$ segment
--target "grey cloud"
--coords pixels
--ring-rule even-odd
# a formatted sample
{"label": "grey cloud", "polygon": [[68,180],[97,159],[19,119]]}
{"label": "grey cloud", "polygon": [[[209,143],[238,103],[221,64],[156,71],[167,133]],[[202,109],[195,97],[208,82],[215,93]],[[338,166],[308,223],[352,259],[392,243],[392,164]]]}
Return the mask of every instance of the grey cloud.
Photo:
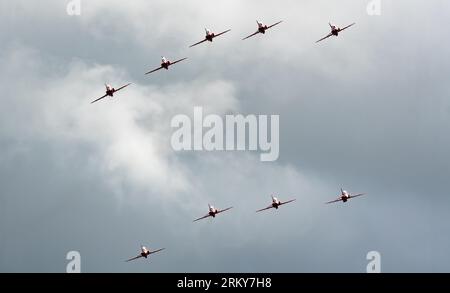
{"label": "grey cloud", "polygon": [[[444,37],[448,13],[446,1],[383,1],[382,16],[370,17],[365,14],[365,1],[285,1],[281,3],[254,1],[192,2],[168,1],[95,1],[83,2],[83,15],[78,18],[65,15],[65,2],[48,0],[33,4],[28,1],[1,2],[0,86],[2,107],[0,121],[1,173],[0,220],[0,272],[64,272],[66,251],[74,249],[82,253],[82,270],[92,272],[199,272],[210,271],[267,272],[364,272],[367,262],[364,255],[372,249],[382,254],[382,270],[387,272],[448,271],[448,221],[449,128],[448,43]],[[281,142],[280,161],[272,164],[261,163],[253,153],[173,153],[168,146],[171,116],[183,112],[190,115],[195,104],[221,115],[230,112],[280,114]],[[102,92],[105,79],[115,84],[130,81],[136,84],[125,95],[91,108],[88,99]],[[189,57],[189,61],[173,70],[149,77],[142,76],[145,70],[158,63],[161,54],[171,57]],[[153,247],[167,247],[167,251],[148,262],[123,263],[143,241]],[[202,35],[205,25],[217,30],[231,26],[233,32],[214,43],[190,50],[186,47]],[[255,29],[254,18],[269,22],[284,19],[283,25],[263,37],[243,42],[239,38]],[[236,205],[235,209],[211,222],[192,224],[192,219],[205,213],[205,206],[209,201],[218,206]],[[255,216],[253,211],[267,204],[271,192],[283,198],[297,197],[297,202],[278,211]],[[358,24],[338,38],[316,45],[314,41],[328,31],[327,21],[343,24],[354,21]],[[336,196],[341,186],[356,192],[369,194],[346,205],[326,206],[322,203]]]}

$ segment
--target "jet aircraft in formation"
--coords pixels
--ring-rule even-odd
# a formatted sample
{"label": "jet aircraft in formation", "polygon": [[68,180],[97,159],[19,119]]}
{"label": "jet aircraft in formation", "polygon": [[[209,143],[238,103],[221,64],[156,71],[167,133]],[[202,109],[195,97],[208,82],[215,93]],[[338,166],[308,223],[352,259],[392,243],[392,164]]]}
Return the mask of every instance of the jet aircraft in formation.
{"label": "jet aircraft in formation", "polygon": [[356,23],[353,23],[343,28],[340,28],[336,26],[329,23],[330,29],[331,27],[331,32],[326,36],[315,42],[317,43],[322,41],[332,36],[338,36],[340,32],[354,25]]}
{"label": "jet aircraft in formation", "polygon": [[[279,25],[283,21],[279,21],[270,25],[267,25],[257,20],[257,31],[253,33],[242,39],[245,40],[254,36],[258,34],[265,34],[267,30],[268,30],[275,26]],[[212,43],[215,38],[227,33],[232,29],[228,29],[217,34],[208,29],[205,29],[206,33],[204,39],[190,46],[193,47],[208,41]],[[170,66],[174,65],[187,59],[188,58],[183,58],[172,62],[163,56],[161,62],[161,66],[145,73],[147,75],[153,73],[162,69],[168,70]],[[132,84],[130,83],[116,89],[105,83],[106,89],[105,95],[91,102],[91,104],[95,103],[107,97],[113,97],[116,92],[121,90],[126,87]],[[353,23],[343,28],[338,27],[329,23],[331,30],[329,34],[316,42],[317,43],[328,38],[332,36],[338,36],[340,32],[354,25],[356,23]]]}
{"label": "jet aircraft in formation", "polygon": [[147,74],[145,75],[158,71],[162,69],[164,69],[168,70],[170,66],[174,65],[187,59],[188,58],[183,58],[172,62],[164,57],[162,57],[161,63],[160,67],[157,68],[150,71],[144,74]]}
{"label": "jet aircraft in formation", "polygon": [[341,195],[335,200],[330,201],[325,204],[328,204],[338,202],[340,202],[341,201],[345,203],[346,202],[350,199],[361,196],[365,195],[365,193],[353,194],[351,194],[341,188]]}
{"label": "jet aircraft in formation", "polygon": [[117,89],[116,89],[110,86],[112,85],[106,84],[105,83],[106,90],[106,94],[101,97],[91,102],[91,104],[95,103],[107,97],[107,96],[112,97],[115,95],[113,94],[131,85],[131,83],[129,83],[125,85]]}
{"label": "jet aircraft in formation", "polygon": [[210,217],[215,218],[217,214],[219,214],[229,210],[233,208],[234,207],[229,207],[225,209],[221,210],[219,210],[216,208],[208,204],[208,214],[207,214],[204,216],[194,220],[194,222]]}
{"label": "jet aircraft in formation", "polygon": [[274,208],[274,209],[278,209],[281,205],[284,205],[292,202],[296,200],[296,199],[289,200],[284,202],[280,201],[280,200],[273,196],[270,197],[272,197],[272,201],[271,205],[267,207],[256,211],[257,212],[259,212]]}
{"label": "jet aircraft in formation", "polygon": [[131,258],[125,261],[128,262],[141,258],[146,258],[146,259],[152,254],[154,254],[161,251],[165,249],[166,248],[163,248],[152,251],[148,249],[144,246],[141,246],[141,251],[139,255],[135,257]]}
{"label": "jet aircraft in formation", "polygon": [[257,20],[256,20],[258,27],[257,31],[246,37],[241,40],[245,40],[254,36],[258,34],[265,34],[267,30],[283,22],[281,21],[277,22],[269,26],[268,26],[261,22]]}
{"label": "jet aircraft in formation", "polygon": [[[267,25],[257,20],[257,31],[249,35],[241,40],[245,40],[259,34],[265,34],[267,30],[268,30],[278,25],[283,21],[279,21],[271,25]],[[168,70],[170,66],[174,65],[187,59],[187,58],[179,59],[173,62],[163,56],[159,67],[145,73],[147,75],[163,69]],[[95,103],[107,97],[113,97],[115,93],[131,85],[131,83],[129,83],[116,89],[109,84],[105,84],[106,92],[103,96],[91,102],[91,103]],[[227,33],[231,30],[229,29],[216,34],[209,29],[205,29],[206,33],[204,39],[190,46],[193,47],[208,41],[212,43],[215,38]],[[234,207],[230,207],[220,210],[208,204],[208,213],[200,218],[194,220],[194,222],[211,217],[214,218],[219,214],[228,211]],[[281,201],[272,195],[272,201],[270,205],[255,212],[260,212],[272,209],[277,209],[281,206],[295,201],[297,199],[293,199],[286,201]],[[341,195],[337,199],[327,202],[327,204],[338,202],[346,202],[350,199],[364,195],[366,193],[351,194],[341,188]],[[141,253],[137,256],[126,260],[127,262],[142,258],[146,258],[165,249],[163,248],[151,251],[144,246],[141,246]],[[348,25],[343,28],[338,27],[329,23],[331,31],[328,35],[320,39],[316,43],[320,42],[332,36],[338,36],[340,32],[354,25],[355,23]]]}
{"label": "jet aircraft in formation", "polygon": [[197,46],[198,45],[207,41],[212,42],[213,42],[214,38],[218,37],[232,30],[230,29],[226,30],[217,34],[216,34],[210,30],[205,28],[206,34],[205,38],[201,41],[198,42],[190,46],[191,47]]}

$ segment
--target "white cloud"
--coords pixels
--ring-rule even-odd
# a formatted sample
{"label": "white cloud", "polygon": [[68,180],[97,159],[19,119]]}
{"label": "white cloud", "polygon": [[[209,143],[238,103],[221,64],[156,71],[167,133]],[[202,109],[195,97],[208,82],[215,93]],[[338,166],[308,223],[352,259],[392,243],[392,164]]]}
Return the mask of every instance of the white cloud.
{"label": "white cloud", "polygon": [[81,144],[90,144],[102,164],[98,167],[105,172],[105,178],[110,177],[112,172],[116,177],[158,192],[168,193],[190,189],[190,184],[184,167],[178,163],[169,143],[172,130],[170,126],[171,117],[177,113],[190,113],[195,105],[206,103],[210,105],[210,109],[219,113],[235,108],[237,104],[234,95],[233,85],[225,81],[217,80],[179,84],[164,88],[136,84],[116,94],[114,98],[108,98],[95,104],[90,104],[91,100],[104,94],[103,82],[107,80],[117,87],[128,82],[126,73],[112,66],[96,65],[90,66],[78,61],[71,64],[64,75],[51,78],[40,76],[45,65],[39,61],[39,54],[24,48],[17,48],[2,56],[3,71],[2,76],[9,75],[19,79],[9,81],[7,86],[15,88],[2,98],[1,132],[5,135],[11,135],[16,140],[21,139],[31,142],[35,140],[46,140],[51,144],[63,144],[70,148],[75,148]]}
{"label": "white cloud", "polygon": [[[211,80],[201,77],[189,83],[182,82],[166,86],[144,85],[136,83],[111,97],[90,105],[92,100],[104,93],[103,82],[109,82],[116,87],[129,82],[129,74],[122,69],[107,65],[89,65],[81,61],[74,61],[59,75],[46,76],[45,67],[50,65],[43,63],[40,53],[17,45],[13,50],[4,54],[2,60],[9,75],[18,78],[7,83],[13,89],[10,96],[2,98],[1,134],[12,136],[14,141],[24,140],[30,145],[36,141],[44,141],[50,144],[61,145],[69,149],[75,149],[83,145],[88,145],[99,172],[112,189],[120,190],[119,186],[123,183],[129,184],[133,187],[176,198],[177,192],[187,193],[202,189],[209,176],[208,169],[199,174],[193,174],[180,155],[172,150],[170,140],[173,130],[169,125],[173,116],[180,113],[192,116],[194,106],[203,106],[206,112],[222,115],[231,112],[239,112],[239,106],[234,85],[226,80]],[[219,162],[224,165],[230,158],[229,154],[218,155]],[[259,164],[245,156],[241,166]],[[202,165],[206,164],[201,155],[193,157]],[[283,167],[272,166],[268,169],[283,170]],[[209,191],[205,190],[200,197],[207,197]],[[233,176],[224,174],[224,181]],[[7,76],[6,72],[0,72],[2,76]]]}

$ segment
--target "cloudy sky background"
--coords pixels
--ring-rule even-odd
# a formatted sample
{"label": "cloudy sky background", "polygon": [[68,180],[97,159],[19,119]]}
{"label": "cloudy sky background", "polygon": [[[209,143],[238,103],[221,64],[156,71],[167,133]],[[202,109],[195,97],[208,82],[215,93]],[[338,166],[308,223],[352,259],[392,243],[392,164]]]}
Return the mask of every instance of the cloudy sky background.
{"label": "cloudy sky background", "polygon": [[[366,272],[366,254],[373,250],[380,252],[383,272],[450,272],[450,213],[450,155],[450,61],[448,57],[450,42],[446,39],[450,5],[446,0],[420,1],[382,0],[381,16],[367,16],[367,0],[323,1],[215,1],[135,0],[130,2],[115,0],[82,1],[82,16],[68,17],[65,0],[26,1],[0,0],[0,272],[65,272],[67,251],[80,251],[82,272]],[[280,114],[280,159],[276,162],[259,162],[259,153],[239,152],[172,152],[170,121],[175,114],[192,115],[194,106],[204,106],[204,112],[218,114]],[[220,207],[234,205],[235,209],[215,219],[192,224],[192,219],[205,214],[208,202]],[[273,192],[283,199],[297,198],[297,202],[278,210],[255,215],[254,211],[267,205]],[[103,82],[117,86],[129,82],[135,83],[115,97],[93,105],[89,102],[104,93]],[[168,249],[147,261],[123,262],[137,253],[140,244]],[[146,77],[143,73],[159,64],[161,54],[171,59],[190,57],[172,69]],[[369,194],[346,204],[323,205],[338,195],[340,187]],[[341,26],[354,22],[358,23],[340,36],[315,45],[314,41],[329,33],[328,20]],[[204,36],[204,26],[217,31],[233,29],[212,44],[187,49]],[[285,21],[267,33],[244,42],[240,39],[256,30],[255,18],[269,23]]]}

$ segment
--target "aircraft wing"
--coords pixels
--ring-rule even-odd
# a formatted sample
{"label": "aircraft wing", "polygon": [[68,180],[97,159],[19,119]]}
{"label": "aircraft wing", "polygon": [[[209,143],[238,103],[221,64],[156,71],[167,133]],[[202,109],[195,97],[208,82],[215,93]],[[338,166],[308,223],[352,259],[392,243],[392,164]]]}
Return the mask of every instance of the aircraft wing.
{"label": "aircraft wing", "polygon": [[91,104],[95,103],[103,99],[108,96],[106,93],[105,95],[91,102]]}
{"label": "aircraft wing", "polygon": [[154,250],[156,251],[151,251],[150,254],[153,254],[161,251],[165,249],[166,248],[161,248],[163,249]]}
{"label": "aircraft wing", "polygon": [[356,23],[353,23],[339,30],[340,31],[342,31],[354,25]]}
{"label": "aircraft wing", "polygon": [[293,199],[285,202],[281,202],[280,205],[282,205],[290,203],[296,200],[297,199]]}
{"label": "aircraft wing", "polygon": [[333,35],[334,34],[330,33],[328,35],[317,41],[315,42],[317,43],[326,39]]}
{"label": "aircraft wing", "polygon": [[268,29],[269,29],[283,22],[281,21],[278,22],[273,24],[269,26],[268,25]]}
{"label": "aircraft wing", "polygon": [[260,31],[256,31],[256,32],[242,39],[243,40],[245,40],[254,36],[260,33],[258,32]]}
{"label": "aircraft wing", "polygon": [[171,65],[173,65],[177,63],[181,62],[187,59],[188,58],[183,58],[176,61],[172,62],[171,61]]}
{"label": "aircraft wing", "polygon": [[135,257],[134,257],[130,259],[126,260],[126,262],[129,262],[137,259],[142,258],[142,255],[140,255]]}
{"label": "aircraft wing", "polygon": [[226,33],[232,30],[230,29],[227,30],[222,32],[215,35],[214,37],[217,37]]}
{"label": "aircraft wing", "polygon": [[350,198],[358,197],[366,194],[364,193],[359,193],[361,194],[351,195]]}
{"label": "aircraft wing", "polygon": [[227,211],[233,208],[234,207],[231,207],[221,210],[218,211],[217,214]]}
{"label": "aircraft wing", "polygon": [[198,45],[206,41],[207,41],[206,37],[205,39],[190,46],[188,47],[193,47]]}
{"label": "aircraft wing", "polygon": [[327,202],[325,203],[328,204],[329,204],[341,201],[343,200],[340,198],[335,200]]}
{"label": "aircraft wing", "polygon": [[129,86],[130,85],[132,84],[130,83],[127,84],[115,90],[115,92],[119,91]]}
{"label": "aircraft wing", "polygon": [[163,68],[161,65],[160,67],[150,71],[144,74],[147,75],[153,73],[162,69]]}
{"label": "aircraft wing", "polygon": [[200,218],[194,220],[193,222],[195,222],[206,218],[210,217],[209,212],[208,214]]}
{"label": "aircraft wing", "polygon": [[267,207],[256,211],[257,213],[263,211],[268,210],[274,207],[271,205]]}

